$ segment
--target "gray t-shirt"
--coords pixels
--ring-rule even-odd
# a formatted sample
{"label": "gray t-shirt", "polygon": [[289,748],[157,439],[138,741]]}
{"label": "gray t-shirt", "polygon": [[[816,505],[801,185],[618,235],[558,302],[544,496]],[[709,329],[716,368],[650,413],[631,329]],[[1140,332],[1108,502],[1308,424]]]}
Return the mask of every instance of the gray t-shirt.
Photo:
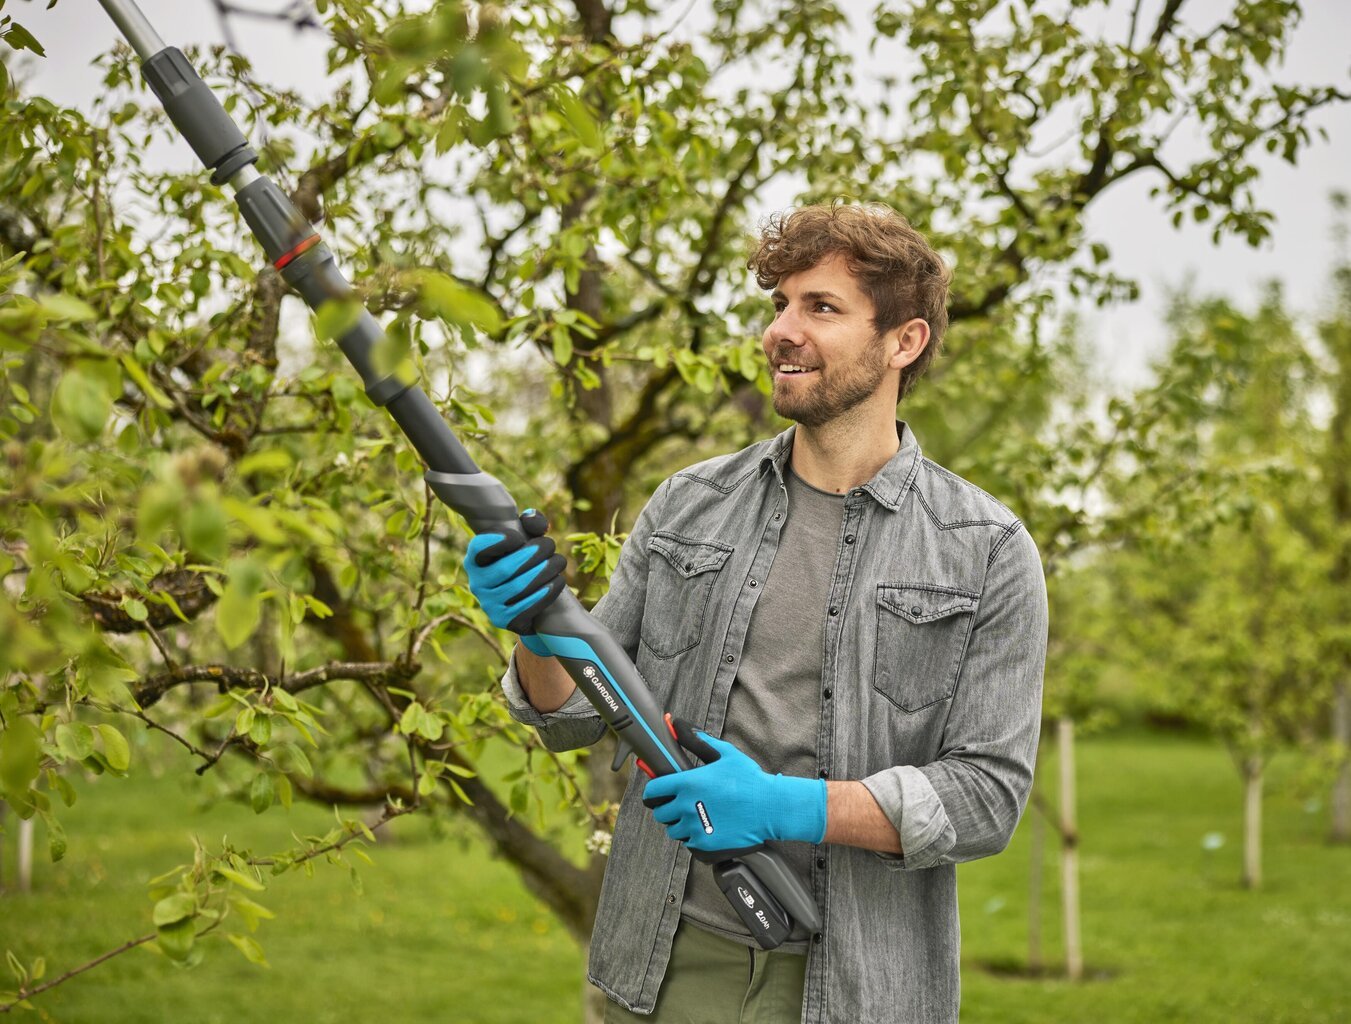
{"label": "gray t-shirt", "polygon": [[[827,603],[840,540],[845,496],[817,490],[789,470],[785,475],[788,508],[781,535],[781,543],[751,617],[737,677],[730,690],[722,738],[738,746],[769,772],[802,777],[817,777],[817,746]],[[681,914],[693,924],[752,946],[755,942],[706,868],[689,871]],[[811,845],[803,843],[783,843],[779,847],[791,868],[805,881],[810,878]],[[805,952],[807,943],[786,943],[781,950]]]}

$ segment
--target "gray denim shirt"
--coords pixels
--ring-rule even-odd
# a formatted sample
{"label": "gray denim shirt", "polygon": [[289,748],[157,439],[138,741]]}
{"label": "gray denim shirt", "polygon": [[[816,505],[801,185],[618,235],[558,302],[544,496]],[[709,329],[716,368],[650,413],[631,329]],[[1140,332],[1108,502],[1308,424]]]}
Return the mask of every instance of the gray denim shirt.
{"label": "gray denim shirt", "polygon": [[[939,1024],[958,1020],[959,932],[955,864],[1004,850],[1029,797],[1039,727],[1048,617],[1043,574],[1036,547],[1017,517],[988,494],[923,457],[910,428],[898,422],[901,449],[872,479],[846,495],[825,633],[817,758],[823,777],[862,780],[898,831],[904,854],[893,856],[834,844],[815,847],[810,882],[825,924],[810,950],[802,1016],[803,1024]],[[786,501],[784,474],[795,426],[774,438],[679,471],[662,484],[636,521],[597,615],[631,655],[661,705],[718,736],[759,588],[778,552]],[[645,776],[633,769],[620,808],[590,950],[589,978],[613,999],[639,1013],[652,1011],[669,957],[691,859],[640,803]],[[577,692],[559,710],[542,716],[524,700],[513,662],[502,683],[515,718],[538,728],[546,745],[560,751],[596,742],[605,727]]]}

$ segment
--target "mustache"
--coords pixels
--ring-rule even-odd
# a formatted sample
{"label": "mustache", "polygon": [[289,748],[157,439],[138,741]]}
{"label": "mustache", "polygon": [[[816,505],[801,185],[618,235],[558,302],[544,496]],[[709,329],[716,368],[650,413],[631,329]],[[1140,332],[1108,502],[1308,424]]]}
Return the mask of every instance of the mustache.
{"label": "mustache", "polygon": [[769,358],[770,365],[776,365],[780,363],[792,363],[798,365],[814,367],[820,364],[804,359],[803,355],[794,349],[776,350]]}

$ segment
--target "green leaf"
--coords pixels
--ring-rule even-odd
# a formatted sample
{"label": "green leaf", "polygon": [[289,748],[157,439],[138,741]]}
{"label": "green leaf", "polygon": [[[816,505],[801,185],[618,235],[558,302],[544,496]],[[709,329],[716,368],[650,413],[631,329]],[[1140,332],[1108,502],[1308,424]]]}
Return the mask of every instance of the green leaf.
{"label": "green leaf", "polygon": [[75,804],[77,797],[76,791],[70,782],[65,776],[54,770],[49,770],[47,778],[50,787],[57,791],[66,807],[70,807]]}
{"label": "green leaf", "polygon": [[424,270],[417,273],[413,278],[419,287],[419,303],[424,315],[438,317],[450,324],[465,327],[478,327],[492,335],[501,331],[501,317],[495,305],[482,293],[459,282],[445,274]]}
{"label": "green leaf", "polygon": [[250,792],[250,803],[255,814],[262,814],[271,807],[275,796],[275,789],[271,775],[264,771],[254,777]]}
{"label": "green leaf", "polygon": [[195,898],[191,893],[178,892],[161,900],[155,905],[153,913],[153,922],[159,928],[189,919],[197,913],[197,907]]}
{"label": "green leaf", "polygon": [[57,747],[66,758],[73,761],[82,761],[93,752],[94,733],[88,725],[78,722],[57,724],[55,735]]}
{"label": "green leaf", "polygon": [[247,455],[237,462],[236,471],[242,477],[248,477],[256,474],[274,472],[286,472],[293,464],[293,459],[285,449],[274,448]]}
{"label": "green leaf", "polygon": [[80,298],[64,293],[45,293],[38,296],[38,304],[50,314],[53,318],[73,322],[86,322],[96,319],[98,315],[96,310]]}
{"label": "green leaf", "polygon": [[253,707],[246,707],[237,713],[235,725],[235,731],[240,735],[247,735],[251,730],[256,717],[256,713]]}
{"label": "green leaf", "polygon": [[31,33],[16,22],[11,22],[4,34],[5,41],[16,50],[27,49],[40,56],[45,56],[45,50]]}
{"label": "green leaf", "polygon": [[572,128],[577,139],[586,148],[596,150],[601,148],[603,141],[598,125],[582,100],[565,86],[559,86],[554,91],[553,95],[558,104],[559,110]]}
{"label": "green leaf", "polygon": [[269,967],[261,947],[252,937],[235,934],[230,934],[226,937],[241,953],[249,962],[265,968]]}
{"label": "green leaf", "polygon": [[570,362],[573,352],[573,346],[571,332],[567,326],[555,323],[551,329],[551,336],[553,357],[560,366],[565,366]]}
{"label": "green leaf", "polygon": [[399,724],[400,732],[406,735],[415,735],[422,709],[418,702],[414,701],[407,706],[401,716]]}
{"label": "green leaf", "polygon": [[334,299],[323,303],[319,308],[315,316],[315,332],[320,340],[334,340],[345,334],[356,326],[366,308],[356,299]]}
{"label": "green leaf", "polygon": [[16,806],[21,805],[30,785],[38,776],[40,768],[41,748],[41,733],[31,719],[11,713],[6,716],[6,726],[0,734],[0,785],[10,803]]}
{"label": "green leaf", "polygon": [[114,726],[103,722],[96,727],[103,741],[104,755],[111,767],[117,771],[126,771],[130,765],[130,749],[127,741],[120,731]]}
{"label": "green leaf", "polygon": [[163,391],[152,382],[148,375],[138,362],[129,354],[123,354],[120,359],[121,365],[128,374],[145,395],[161,409],[173,409],[173,402]]}
{"label": "green leaf", "polygon": [[148,611],[144,602],[137,598],[127,596],[122,599],[121,605],[122,609],[133,621],[144,622],[148,620]]}
{"label": "green leaf", "polygon": [[251,931],[256,929],[262,920],[270,920],[275,918],[275,913],[268,908],[239,893],[231,893],[229,900],[230,905],[239,913]]}
{"label": "green leaf", "polygon": [[195,924],[190,918],[162,926],[158,930],[156,943],[159,949],[172,960],[182,963],[187,962],[192,952],[195,939]]}
{"label": "green leaf", "polygon": [[249,891],[259,892],[264,891],[265,886],[256,879],[232,868],[222,865],[218,865],[213,868],[213,873],[234,884]]}
{"label": "green leaf", "polygon": [[266,714],[256,714],[248,730],[248,735],[251,741],[260,746],[266,745],[270,740],[272,732],[272,723],[271,716]]}
{"label": "green leaf", "polygon": [[67,841],[63,826],[55,816],[48,810],[40,809],[39,812],[42,818],[48,834],[48,843],[50,860],[54,863],[61,861],[67,850]]}
{"label": "green leaf", "polygon": [[28,979],[28,974],[27,970],[17,956],[10,950],[6,950],[6,959],[11,972],[18,981],[21,986],[26,986]]}
{"label": "green leaf", "polygon": [[192,503],[184,513],[181,526],[183,540],[188,549],[203,561],[214,563],[221,561],[227,553],[227,540],[228,520],[224,511],[216,500],[206,498]]}
{"label": "green leaf", "polygon": [[263,569],[258,563],[248,559],[232,562],[229,581],[217,605],[215,617],[215,625],[218,634],[229,649],[236,649],[248,639],[256,629],[261,618],[261,603],[260,592],[263,581]]}
{"label": "green leaf", "polygon": [[64,373],[53,394],[51,405],[51,417],[58,430],[70,440],[77,443],[92,442],[100,436],[112,409],[112,401],[101,381],[84,362],[78,362]]}

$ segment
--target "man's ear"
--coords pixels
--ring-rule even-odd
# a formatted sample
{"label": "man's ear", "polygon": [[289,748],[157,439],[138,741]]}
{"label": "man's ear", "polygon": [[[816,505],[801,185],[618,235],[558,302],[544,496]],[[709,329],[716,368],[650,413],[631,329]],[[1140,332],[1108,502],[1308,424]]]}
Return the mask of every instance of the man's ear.
{"label": "man's ear", "polygon": [[917,360],[928,345],[930,338],[930,329],[927,321],[920,318],[913,318],[891,332],[890,356],[888,366],[892,369],[902,369]]}

